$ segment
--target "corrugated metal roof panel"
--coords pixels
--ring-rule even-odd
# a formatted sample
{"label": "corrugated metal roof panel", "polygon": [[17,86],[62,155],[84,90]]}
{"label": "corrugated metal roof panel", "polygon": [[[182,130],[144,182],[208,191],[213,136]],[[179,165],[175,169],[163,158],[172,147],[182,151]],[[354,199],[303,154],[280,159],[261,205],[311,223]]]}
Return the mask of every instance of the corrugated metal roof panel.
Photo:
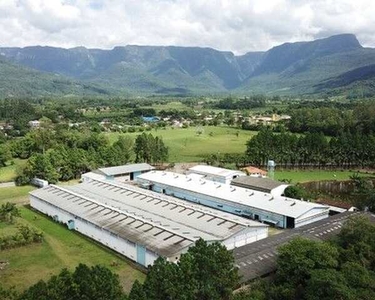
{"label": "corrugated metal roof panel", "polygon": [[211,241],[221,241],[250,227],[266,227],[266,225],[217,211],[208,210],[203,207],[162,195],[133,186],[112,182],[112,181],[93,180],[74,186],[61,187],[53,185],[31,192],[33,196],[52,204],[68,212],[116,234],[135,243],[140,243],[149,249],[166,257],[170,257],[193,244],[199,237]]}
{"label": "corrugated metal roof panel", "polygon": [[107,176],[113,176],[131,173],[134,172],[140,172],[149,171],[155,169],[154,167],[146,163],[141,163],[137,164],[130,164],[126,165],[118,166],[103,168],[99,168],[98,170]]}
{"label": "corrugated metal roof panel", "polygon": [[328,212],[328,207],[318,204],[294,199],[285,197],[271,195],[271,194],[243,188],[227,184],[217,183],[208,180],[192,178],[187,175],[183,175],[170,172],[156,171],[151,171],[140,176],[136,179],[140,182],[158,183],[166,186],[173,187],[186,191],[208,196],[217,199],[218,202],[223,201],[232,202],[243,206],[247,206],[263,210],[290,217],[297,218],[314,209],[320,210],[319,214],[326,209]]}

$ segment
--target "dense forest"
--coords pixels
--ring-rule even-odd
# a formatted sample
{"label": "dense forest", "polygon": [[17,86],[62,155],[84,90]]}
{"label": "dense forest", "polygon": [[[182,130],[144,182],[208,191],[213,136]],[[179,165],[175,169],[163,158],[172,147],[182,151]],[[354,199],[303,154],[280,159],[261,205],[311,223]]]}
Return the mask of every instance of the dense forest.
{"label": "dense forest", "polygon": [[375,135],[371,134],[351,133],[341,133],[339,136],[328,139],[323,133],[308,133],[300,136],[285,132],[279,133],[275,133],[266,128],[262,130],[256,135],[248,141],[246,155],[249,162],[261,166],[265,166],[268,160],[276,160],[279,166],[290,167],[317,167],[321,168],[328,167],[348,168],[353,167],[374,167],[375,163]]}
{"label": "dense forest", "polygon": [[[130,137],[125,135],[118,138],[115,142],[111,144],[106,136],[99,133],[83,132],[61,129],[54,132],[48,128],[44,128],[27,133],[25,137],[13,141],[10,145],[8,151],[12,157],[27,158],[28,160],[26,164],[23,168],[18,170],[18,175],[15,182],[20,185],[29,183],[31,179],[35,177],[47,180],[51,183],[79,178],[82,173],[104,166],[112,166],[125,164],[131,161],[142,162],[146,162],[156,164],[166,161],[168,156],[168,149],[164,144],[162,139],[151,134],[144,133],[138,136],[135,141]],[[10,156],[5,151],[3,157]]]}

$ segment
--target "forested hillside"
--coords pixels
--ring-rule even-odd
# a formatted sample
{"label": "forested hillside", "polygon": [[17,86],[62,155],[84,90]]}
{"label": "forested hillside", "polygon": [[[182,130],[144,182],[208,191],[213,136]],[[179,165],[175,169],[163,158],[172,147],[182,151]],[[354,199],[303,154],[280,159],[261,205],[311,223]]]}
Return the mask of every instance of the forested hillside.
{"label": "forested hillside", "polygon": [[370,96],[375,93],[374,76],[375,49],[363,48],[354,35],[344,34],[309,42],[287,43],[273,48],[265,52],[250,52],[240,56],[234,54],[209,48],[164,46],[134,46],[116,47],[111,50],[89,49],[82,47],[68,49],[48,47],[0,48],[0,54],[9,62],[0,64],[1,81],[3,88],[1,97],[13,95],[22,96],[26,94],[35,95],[55,94],[94,95],[121,95],[125,93],[138,94],[201,94],[224,93],[246,94],[257,93],[280,94],[326,94],[330,95],[343,94],[351,97]]}

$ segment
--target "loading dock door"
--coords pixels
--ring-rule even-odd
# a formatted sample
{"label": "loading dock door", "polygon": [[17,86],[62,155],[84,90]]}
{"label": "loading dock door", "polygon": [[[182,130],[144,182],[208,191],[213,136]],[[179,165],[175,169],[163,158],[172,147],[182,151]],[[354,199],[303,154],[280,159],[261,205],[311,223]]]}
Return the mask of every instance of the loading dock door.
{"label": "loading dock door", "polygon": [[295,226],[295,219],[290,217],[287,217],[287,226],[285,227],[290,228],[294,228]]}
{"label": "loading dock door", "polygon": [[68,223],[68,229],[70,230],[74,230],[75,228],[75,224],[74,220],[69,220]]}
{"label": "loading dock door", "polygon": [[142,246],[137,244],[137,263],[142,264],[140,265],[146,266],[146,251],[145,247]]}

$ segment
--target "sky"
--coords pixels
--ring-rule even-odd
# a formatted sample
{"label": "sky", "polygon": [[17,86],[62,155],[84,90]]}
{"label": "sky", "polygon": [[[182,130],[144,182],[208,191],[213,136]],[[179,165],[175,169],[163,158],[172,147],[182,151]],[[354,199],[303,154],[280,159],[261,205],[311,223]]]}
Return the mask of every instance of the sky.
{"label": "sky", "polygon": [[375,1],[371,0],[0,0],[0,46],[17,46],[21,47],[35,45],[65,47],[85,46],[91,48],[111,49],[115,46],[134,45],[165,45],[210,47],[220,50],[232,51],[236,54],[242,54],[251,51],[264,51],[285,42],[306,41],[342,33],[354,33],[362,45],[375,48]]}

